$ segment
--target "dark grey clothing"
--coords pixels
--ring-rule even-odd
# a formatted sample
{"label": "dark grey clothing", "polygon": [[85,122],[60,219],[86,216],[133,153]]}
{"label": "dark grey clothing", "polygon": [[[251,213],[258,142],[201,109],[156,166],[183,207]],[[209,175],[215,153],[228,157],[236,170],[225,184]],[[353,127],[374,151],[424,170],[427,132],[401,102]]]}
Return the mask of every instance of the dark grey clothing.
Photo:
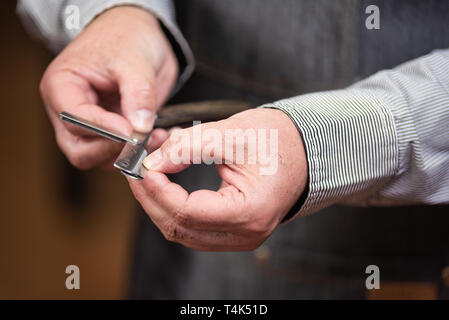
{"label": "dark grey clothing", "polygon": [[[381,69],[390,68],[408,60],[424,55],[437,48],[449,47],[448,25],[449,1],[299,1],[239,0],[221,1],[198,0],[176,2],[178,23],[192,48],[197,64],[196,72],[172,102],[225,98],[242,99],[257,105],[278,99],[313,91],[342,88]],[[248,253],[200,253],[166,242],[143,212],[137,242],[131,293],[132,298],[267,298],[282,299],[307,298],[363,298],[365,294],[365,267],[371,264],[379,265],[382,281],[392,280],[423,281],[439,283],[441,270],[448,261],[449,234],[446,230],[449,222],[448,207],[421,206],[386,208],[356,208],[332,206],[312,216],[298,218],[289,224],[280,226],[259,250]],[[191,190],[203,187],[218,187],[218,177],[212,167],[192,168],[171,178]],[[380,30],[366,30],[365,25],[365,7],[371,4],[378,4],[381,14]]]}

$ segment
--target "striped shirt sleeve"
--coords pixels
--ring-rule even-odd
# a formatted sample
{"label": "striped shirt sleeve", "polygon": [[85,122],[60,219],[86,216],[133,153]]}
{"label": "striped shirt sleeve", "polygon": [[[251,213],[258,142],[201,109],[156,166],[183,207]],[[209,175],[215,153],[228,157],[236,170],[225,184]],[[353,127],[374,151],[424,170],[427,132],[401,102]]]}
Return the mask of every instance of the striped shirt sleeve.
{"label": "striped shirt sleeve", "polygon": [[262,106],[283,110],[296,125],[304,141],[307,156],[309,180],[308,192],[302,205],[296,215],[304,215],[315,212],[334,203],[366,206],[371,205],[436,204],[449,203],[449,50],[440,50],[403,64],[392,70],[381,71],[362,81],[342,90],[313,93],[287,99]]}
{"label": "striped shirt sleeve", "polygon": [[[178,28],[176,23],[174,6],[172,0],[63,0],[18,0],[17,11],[28,31],[37,38],[43,42],[54,52],[59,52],[71,41],[96,17],[103,12],[114,7],[124,5],[131,5],[140,7],[149,11],[155,15],[171,35],[182,53],[183,69],[180,74],[176,88],[179,88],[190,76],[194,70],[195,64],[193,54],[187,42]],[[79,28],[67,27],[65,22],[69,15],[73,13],[73,8],[77,8],[79,12]]]}

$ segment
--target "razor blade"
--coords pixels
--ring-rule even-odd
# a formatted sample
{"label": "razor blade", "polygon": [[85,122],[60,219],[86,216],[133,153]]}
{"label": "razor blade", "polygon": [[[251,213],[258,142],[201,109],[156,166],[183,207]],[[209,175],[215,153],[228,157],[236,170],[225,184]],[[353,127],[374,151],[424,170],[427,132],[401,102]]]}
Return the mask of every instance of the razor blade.
{"label": "razor blade", "polygon": [[133,133],[131,137],[124,136],[116,132],[97,126],[92,122],[69,113],[65,112],[61,112],[59,115],[59,119],[78,126],[119,143],[125,143],[125,145],[114,163],[114,167],[118,168],[122,173],[134,179],[142,180],[145,174],[145,169],[142,165],[143,161],[148,154],[146,147],[150,139],[152,131],[146,134],[138,133],[137,132]]}

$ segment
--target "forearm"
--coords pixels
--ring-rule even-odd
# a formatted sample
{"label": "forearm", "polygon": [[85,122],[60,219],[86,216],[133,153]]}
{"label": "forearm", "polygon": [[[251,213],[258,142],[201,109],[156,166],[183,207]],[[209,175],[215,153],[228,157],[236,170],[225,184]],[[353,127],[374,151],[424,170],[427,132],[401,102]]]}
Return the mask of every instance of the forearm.
{"label": "forearm", "polygon": [[280,109],[287,113],[295,123],[303,138],[307,154],[309,181],[309,191],[298,214],[309,214],[334,203],[346,203],[358,205],[425,204],[449,203],[449,197],[449,97],[449,56],[448,50],[434,53],[399,66],[395,69],[380,72],[346,89],[305,95],[276,102],[266,106]]}

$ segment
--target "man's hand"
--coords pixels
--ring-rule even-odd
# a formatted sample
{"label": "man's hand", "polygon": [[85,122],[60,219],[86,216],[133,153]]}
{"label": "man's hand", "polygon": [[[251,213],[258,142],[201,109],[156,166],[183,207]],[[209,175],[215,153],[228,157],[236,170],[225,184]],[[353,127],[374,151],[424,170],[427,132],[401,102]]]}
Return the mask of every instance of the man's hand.
{"label": "man's hand", "polygon": [[[238,251],[255,249],[270,235],[299,197],[304,190],[307,179],[307,167],[304,147],[299,133],[293,122],[282,111],[271,109],[254,109],[237,114],[225,120],[196,126],[186,129],[174,131],[161,147],[146,158],[144,164],[149,170],[142,182],[128,179],[133,193],[153,221],[168,240],[177,242],[194,249],[210,251]],[[169,181],[165,174],[182,171],[192,163],[204,162],[209,163],[213,160],[217,165],[218,171],[223,180],[222,186],[218,191],[200,190],[189,194],[180,186]],[[239,134],[235,129],[242,129]]]}
{"label": "man's hand", "polygon": [[[58,114],[63,110],[90,120],[99,125],[126,135],[131,134],[132,130],[147,132],[151,130],[157,110],[167,98],[176,80],[178,72],[177,60],[155,17],[143,9],[123,6],[110,9],[99,16],[50,64],[41,81],[41,92],[49,116],[54,127],[58,144],[73,165],[84,170],[99,165],[108,165],[114,160],[123,146],[72,125],[58,121]],[[166,133],[155,130],[152,141],[156,144],[166,138]]]}

